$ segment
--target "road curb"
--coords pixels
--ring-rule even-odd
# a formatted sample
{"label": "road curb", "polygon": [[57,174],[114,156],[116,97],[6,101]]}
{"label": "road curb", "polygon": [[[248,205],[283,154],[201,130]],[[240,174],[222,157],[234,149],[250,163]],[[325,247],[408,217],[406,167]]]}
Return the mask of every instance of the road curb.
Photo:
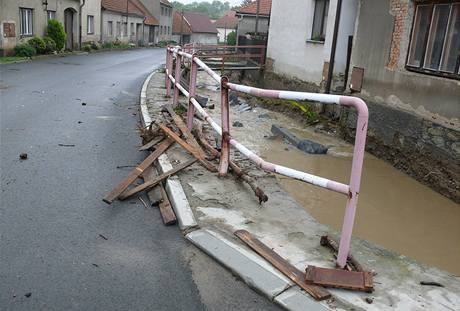
{"label": "road curb", "polygon": [[[215,230],[211,230],[199,227],[179,179],[176,175],[167,179],[166,184],[166,190],[179,222],[179,226],[187,240],[238,276],[250,287],[261,293],[280,306],[291,311],[305,310],[318,311],[325,311],[330,309],[314,300],[261,257],[245,247],[234,242]],[[148,112],[147,102],[147,90],[149,82],[157,70],[154,70],[146,79],[143,84],[140,97],[140,117],[143,126],[149,126],[152,120]],[[170,170],[172,166],[166,154],[162,154],[155,164],[160,173]]]}

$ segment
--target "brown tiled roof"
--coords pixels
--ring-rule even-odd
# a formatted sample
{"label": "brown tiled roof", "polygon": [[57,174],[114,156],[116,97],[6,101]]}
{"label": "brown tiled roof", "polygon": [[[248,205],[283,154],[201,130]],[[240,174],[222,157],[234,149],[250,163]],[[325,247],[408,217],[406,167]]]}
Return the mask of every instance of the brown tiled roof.
{"label": "brown tiled roof", "polygon": [[229,11],[225,12],[224,16],[214,22],[215,27],[219,28],[223,28],[236,29],[236,27],[238,23],[238,19],[236,16],[236,12],[234,11]]}
{"label": "brown tiled roof", "polygon": [[[216,26],[212,23],[207,15],[201,13],[191,12],[183,12],[182,33],[217,33]],[[174,13],[173,24],[173,33],[181,33],[181,17],[182,13],[177,11]]]}
{"label": "brown tiled roof", "polygon": [[[173,15],[173,21],[172,30],[173,34],[175,33],[179,34],[181,33],[185,34],[189,34],[192,32],[189,24],[184,20],[182,20],[182,17],[180,12],[175,11]],[[182,21],[182,27],[181,24],[181,19]]]}
{"label": "brown tiled roof", "polygon": [[[259,11],[259,15],[264,15],[269,16],[271,11],[272,0],[260,0]],[[251,3],[245,6],[238,9],[237,14],[239,13],[244,14],[253,14],[255,15],[257,11],[257,2],[256,0]]]}
{"label": "brown tiled roof", "polygon": [[154,26],[159,25],[159,22],[158,21],[149,11],[142,3],[141,1],[137,0],[129,0],[132,4],[138,8],[143,14],[145,18],[144,22],[146,25],[150,25]]}
{"label": "brown tiled roof", "polygon": [[120,13],[126,14],[128,4],[128,13],[137,15],[145,18],[145,24],[150,25],[157,25],[159,24],[157,20],[139,0],[102,0],[101,4],[104,9]]}

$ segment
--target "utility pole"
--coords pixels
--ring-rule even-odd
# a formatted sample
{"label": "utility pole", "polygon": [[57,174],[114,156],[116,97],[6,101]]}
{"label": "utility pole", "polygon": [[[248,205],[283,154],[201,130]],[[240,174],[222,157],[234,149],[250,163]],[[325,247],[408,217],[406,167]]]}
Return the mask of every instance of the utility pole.
{"label": "utility pole", "polygon": [[126,26],[124,30],[125,30],[125,34],[128,38],[128,24],[129,8],[129,0],[127,0],[126,7]]}
{"label": "utility pole", "polygon": [[255,25],[255,36],[259,35],[258,34],[258,26],[259,20],[260,4],[260,0],[256,0],[257,2],[256,16]]}
{"label": "utility pole", "polygon": [[342,0],[338,0],[337,3],[336,14],[335,18],[333,36],[331,50],[329,63],[328,74],[326,82],[325,91],[326,94],[330,94],[333,77],[336,50],[337,44],[339,27],[341,14],[342,4]]}
{"label": "utility pole", "polygon": [[182,8],[181,12],[181,16],[180,33],[180,46],[184,45],[183,44],[183,30],[184,16],[184,12]]}

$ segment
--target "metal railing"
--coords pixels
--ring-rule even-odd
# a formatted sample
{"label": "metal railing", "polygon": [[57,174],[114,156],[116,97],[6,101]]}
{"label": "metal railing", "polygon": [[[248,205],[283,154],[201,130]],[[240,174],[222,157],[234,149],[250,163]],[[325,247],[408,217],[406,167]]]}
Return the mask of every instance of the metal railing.
{"label": "metal railing", "polygon": [[[174,85],[173,106],[178,104],[179,91],[188,98],[187,121],[188,128],[192,129],[194,115],[196,110],[203,117],[222,138],[221,155],[219,165],[219,176],[227,175],[231,146],[238,150],[262,169],[299,180],[346,195],[347,201],[336,265],[343,268],[346,264],[349,251],[356,209],[359,195],[368,121],[368,108],[362,99],[355,97],[315,93],[285,91],[261,89],[229,82],[228,77],[218,75],[195,54],[186,53],[179,47],[168,47],[166,58],[166,75],[165,80],[167,95],[171,96],[171,81]],[[358,115],[350,180],[348,185],[270,162],[264,160],[230,136],[229,103],[228,96],[230,90],[255,96],[290,100],[311,101],[356,108]],[[221,127],[215,122],[201,106],[196,99],[196,85],[198,68],[202,69],[221,85]],[[189,92],[180,84],[182,62],[187,62],[191,65],[189,87]],[[175,74],[172,75],[174,58],[176,59]]]}
{"label": "metal railing", "polygon": [[189,54],[194,54],[204,61],[212,70],[253,70],[262,69],[265,65],[265,59],[266,45],[238,45],[234,46],[230,45],[208,45],[192,43],[184,45],[182,51]]}

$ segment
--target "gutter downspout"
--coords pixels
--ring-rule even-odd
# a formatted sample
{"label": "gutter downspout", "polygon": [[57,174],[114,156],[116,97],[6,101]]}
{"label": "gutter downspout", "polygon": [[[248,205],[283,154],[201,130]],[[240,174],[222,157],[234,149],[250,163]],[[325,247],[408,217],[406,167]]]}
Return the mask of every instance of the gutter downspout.
{"label": "gutter downspout", "polygon": [[79,7],[79,48],[81,51],[82,45],[82,22],[83,24],[82,15],[82,9],[85,4],[86,0],[82,0],[82,2]]}
{"label": "gutter downspout", "polygon": [[259,18],[260,4],[260,0],[256,0],[257,2],[256,12],[255,29],[255,35],[257,38],[258,34],[258,30]]}
{"label": "gutter downspout", "polygon": [[339,28],[341,11],[342,5],[342,0],[337,0],[337,4],[335,20],[333,37],[332,42],[330,57],[329,63],[328,74],[325,88],[325,92],[326,94],[330,94],[331,87],[333,76],[333,71],[334,67],[335,57],[337,42],[338,32]]}

